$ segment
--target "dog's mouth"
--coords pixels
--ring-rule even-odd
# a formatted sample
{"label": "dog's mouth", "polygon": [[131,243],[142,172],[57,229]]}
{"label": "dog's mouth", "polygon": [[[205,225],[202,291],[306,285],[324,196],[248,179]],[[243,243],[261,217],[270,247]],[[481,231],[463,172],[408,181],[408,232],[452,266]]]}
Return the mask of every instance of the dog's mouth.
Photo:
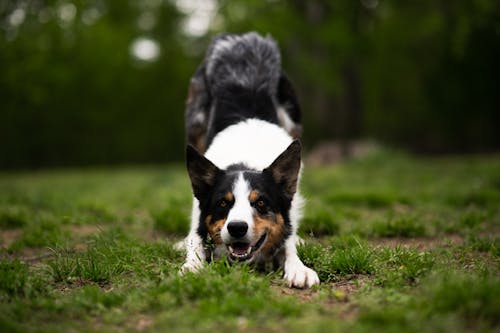
{"label": "dog's mouth", "polygon": [[249,243],[243,242],[234,242],[228,245],[227,244],[227,248],[229,253],[230,259],[238,261],[245,261],[251,259],[256,251],[258,251],[264,242],[267,236],[267,232],[263,234],[253,246]]}

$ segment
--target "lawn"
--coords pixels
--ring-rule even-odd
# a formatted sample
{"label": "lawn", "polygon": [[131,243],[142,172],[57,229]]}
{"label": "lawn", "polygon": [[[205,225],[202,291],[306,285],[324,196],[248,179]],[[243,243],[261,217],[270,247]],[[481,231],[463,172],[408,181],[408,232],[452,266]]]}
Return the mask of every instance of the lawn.
{"label": "lawn", "polygon": [[380,150],[368,156],[328,167],[305,168],[301,189],[308,201],[300,232],[305,242],[299,250],[304,261],[318,272],[322,284],[311,290],[289,289],[281,278],[282,272],[257,272],[245,265],[230,266],[223,261],[210,264],[199,274],[177,275],[184,255],[173,247],[188,230],[191,194],[185,170],[181,165],[0,173],[0,332],[154,331],[175,332],[500,332],[500,156],[478,156],[417,158],[398,152]]}

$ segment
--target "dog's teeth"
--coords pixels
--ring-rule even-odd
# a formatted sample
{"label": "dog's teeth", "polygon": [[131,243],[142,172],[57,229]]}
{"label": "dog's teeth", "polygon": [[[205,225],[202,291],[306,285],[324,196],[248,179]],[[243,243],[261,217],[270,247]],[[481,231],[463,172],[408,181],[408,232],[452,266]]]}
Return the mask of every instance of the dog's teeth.
{"label": "dog's teeth", "polygon": [[250,254],[252,249],[250,246],[249,246],[246,252],[246,254]]}
{"label": "dog's teeth", "polygon": [[234,252],[234,249],[230,246],[228,246],[229,251],[232,253]]}

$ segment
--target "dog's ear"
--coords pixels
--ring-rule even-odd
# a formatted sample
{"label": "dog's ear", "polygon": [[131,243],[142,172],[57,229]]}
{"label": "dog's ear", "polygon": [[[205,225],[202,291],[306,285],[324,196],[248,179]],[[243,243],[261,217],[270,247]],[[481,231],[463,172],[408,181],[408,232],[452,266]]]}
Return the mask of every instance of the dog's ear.
{"label": "dog's ear", "polygon": [[278,113],[278,118],[281,126],[286,129],[289,134],[295,139],[300,139],[302,135],[301,112],[297,95],[289,78],[282,72],[279,79],[277,91],[277,100],[284,114]]}
{"label": "dog's ear", "polygon": [[188,93],[186,104],[185,118],[187,142],[197,148],[199,152],[204,152],[206,148],[206,141],[207,127],[211,102],[211,96],[207,84],[205,74],[205,64],[202,63],[191,78]]}
{"label": "dog's ear", "polygon": [[215,183],[217,176],[221,173],[220,169],[209,160],[202,155],[192,146],[188,145],[186,149],[186,163],[188,172],[191,182],[194,195],[198,200],[203,201],[203,200],[209,192]]}
{"label": "dog's ear", "polygon": [[300,171],[301,161],[301,145],[299,140],[294,140],[285,151],[278,156],[270,166],[263,170],[263,173],[270,175],[274,181],[284,192],[287,198],[292,199],[296,191],[298,179]]}

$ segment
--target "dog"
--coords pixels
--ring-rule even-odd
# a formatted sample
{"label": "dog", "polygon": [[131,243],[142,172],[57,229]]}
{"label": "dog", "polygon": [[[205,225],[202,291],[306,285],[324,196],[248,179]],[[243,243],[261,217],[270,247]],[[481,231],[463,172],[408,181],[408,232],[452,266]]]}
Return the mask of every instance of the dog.
{"label": "dog", "polygon": [[191,79],[186,106],[186,131],[187,137],[186,164],[194,195],[190,231],[184,242],[187,257],[180,272],[197,272],[206,262],[226,256],[230,262],[247,262],[262,268],[284,268],[284,278],[290,287],[307,288],[320,283],[316,271],[305,266],[298,256],[296,247],[299,241],[297,234],[303,201],[297,190],[302,169],[300,136],[302,132],[300,108],[292,85],[281,69],[281,56],[276,42],[269,36],[264,37],[254,32],[239,35],[227,34],[216,36],[207,50],[205,58]]}

